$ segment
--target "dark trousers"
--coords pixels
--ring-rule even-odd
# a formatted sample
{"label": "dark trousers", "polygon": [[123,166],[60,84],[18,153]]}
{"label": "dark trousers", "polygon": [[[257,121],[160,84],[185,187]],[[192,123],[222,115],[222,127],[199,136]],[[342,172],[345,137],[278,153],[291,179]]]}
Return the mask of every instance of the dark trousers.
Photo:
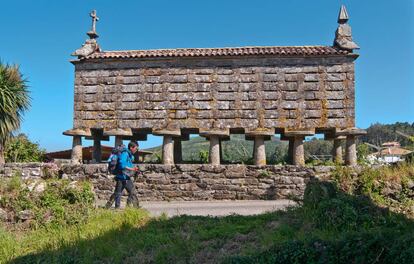
{"label": "dark trousers", "polygon": [[139,203],[135,188],[132,181],[130,180],[116,180],[116,184],[114,192],[111,196],[109,200],[106,205],[107,208],[111,207],[113,200],[115,200],[115,208],[119,208],[120,206],[121,198],[123,190],[126,189],[128,193],[127,204],[132,206],[139,207]]}

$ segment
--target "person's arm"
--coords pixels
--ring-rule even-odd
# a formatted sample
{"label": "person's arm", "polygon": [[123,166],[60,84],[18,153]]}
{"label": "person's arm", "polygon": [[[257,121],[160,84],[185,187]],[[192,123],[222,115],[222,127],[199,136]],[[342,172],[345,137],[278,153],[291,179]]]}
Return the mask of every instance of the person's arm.
{"label": "person's arm", "polygon": [[138,169],[135,167],[128,167],[128,156],[129,154],[125,151],[126,152],[122,152],[120,156],[119,165],[120,163],[120,169],[122,170],[135,171]]}

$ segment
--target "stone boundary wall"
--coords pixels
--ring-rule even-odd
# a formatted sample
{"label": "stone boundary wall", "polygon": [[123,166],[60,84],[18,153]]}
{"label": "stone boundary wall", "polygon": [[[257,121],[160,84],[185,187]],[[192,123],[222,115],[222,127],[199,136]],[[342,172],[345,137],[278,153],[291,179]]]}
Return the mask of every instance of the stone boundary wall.
{"label": "stone boundary wall", "polygon": [[[303,197],[306,184],[311,178],[328,178],[334,167],[325,166],[303,167],[288,165],[270,165],[266,166],[232,165],[184,164],[171,165],[149,164],[140,164],[142,175],[136,177],[135,182],[140,200],[215,200],[232,199],[245,200],[266,199],[264,200],[291,198],[291,196]],[[87,180],[91,181],[98,199],[108,199],[112,192],[115,185],[112,175],[108,174],[106,164],[68,165],[57,166],[53,164],[31,163],[12,163],[0,167],[0,178],[21,175],[22,179],[39,180],[46,179],[53,176],[72,181]]]}

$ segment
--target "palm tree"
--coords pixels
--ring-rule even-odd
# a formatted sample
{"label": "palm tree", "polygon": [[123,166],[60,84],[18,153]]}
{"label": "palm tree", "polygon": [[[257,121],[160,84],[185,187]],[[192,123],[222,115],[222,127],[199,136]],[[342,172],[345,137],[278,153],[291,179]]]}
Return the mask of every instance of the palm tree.
{"label": "palm tree", "polygon": [[27,83],[20,72],[18,66],[5,64],[0,61],[0,164],[4,164],[4,147],[8,139],[20,126],[24,112],[30,107],[31,97],[30,99]]}

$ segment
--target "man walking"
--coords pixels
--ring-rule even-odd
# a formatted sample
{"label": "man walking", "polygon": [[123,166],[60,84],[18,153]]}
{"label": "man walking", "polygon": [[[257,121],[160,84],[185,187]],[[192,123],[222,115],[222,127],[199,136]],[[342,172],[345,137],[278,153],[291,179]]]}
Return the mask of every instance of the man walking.
{"label": "man walking", "polygon": [[120,154],[118,157],[117,166],[117,172],[115,177],[116,183],[114,193],[106,205],[107,208],[111,207],[114,196],[115,200],[115,209],[120,207],[121,198],[123,190],[126,189],[128,193],[127,205],[132,206],[139,207],[139,203],[135,188],[131,178],[138,170],[138,167],[133,165],[134,155],[138,149],[138,144],[132,141],[128,144],[128,148],[124,148],[120,150]]}

